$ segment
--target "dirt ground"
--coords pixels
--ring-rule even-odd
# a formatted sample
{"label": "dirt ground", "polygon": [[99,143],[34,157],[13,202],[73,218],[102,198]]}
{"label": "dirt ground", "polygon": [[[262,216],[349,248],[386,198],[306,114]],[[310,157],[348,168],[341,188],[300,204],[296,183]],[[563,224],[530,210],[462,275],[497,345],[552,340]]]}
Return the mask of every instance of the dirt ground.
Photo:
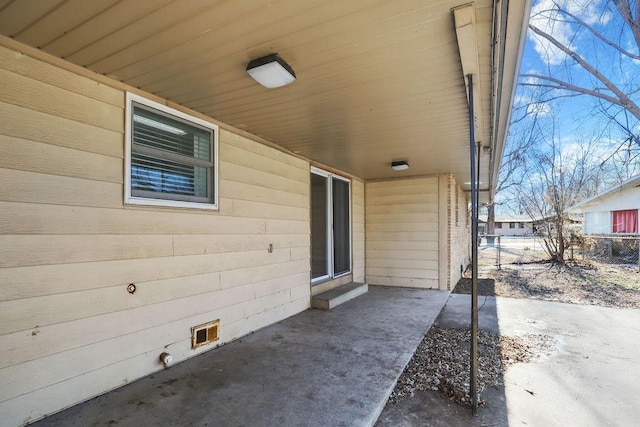
{"label": "dirt ground", "polygon": [[[578,304],[587,304],[607,307],[630,308],[640,308],[640,272],[636,266],[613,265],[590,262],[586,263],[569,263],[562,265],[550,263],[540,263],[505,265],[500,269],[494,267],[482,269],[479,273],[481,277],[494,280],[479,280],[479,294],[484,295],[517,298],[529,298]],[[465,294],[471,293],[471,279],[465,278],[459,282],[453,292]]]}

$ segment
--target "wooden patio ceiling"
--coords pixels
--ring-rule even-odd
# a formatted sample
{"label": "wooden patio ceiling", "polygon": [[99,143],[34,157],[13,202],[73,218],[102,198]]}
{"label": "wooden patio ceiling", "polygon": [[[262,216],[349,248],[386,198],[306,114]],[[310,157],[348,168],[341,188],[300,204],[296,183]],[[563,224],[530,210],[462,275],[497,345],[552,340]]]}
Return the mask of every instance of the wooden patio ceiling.
{"label": "wooden patio ceiling", "polygon": [[[467,101],[452,9],[470,0],[243,0],[223,1],[201,0],[0,0],[0,33],[22,43],[185,106],[259,136],[300,155],[368,180],[400,176],[451,173],[461,185],[469,181],[469,141]],[[505,128],[504,117],[509,110],[527,2],[510,2],[509,10],[493,0],[474,0],[479,72],[477,76],[481,105],[478,140],[494,149],[482,155],[482,186],[486,188],[495,175]],[[277,51],[294,68],[298,78],[292,85],[266,90],[245,73],[245,65],[252,59]],[[412,168],[400,173],[390,170],[391,160],[408,160]]]}

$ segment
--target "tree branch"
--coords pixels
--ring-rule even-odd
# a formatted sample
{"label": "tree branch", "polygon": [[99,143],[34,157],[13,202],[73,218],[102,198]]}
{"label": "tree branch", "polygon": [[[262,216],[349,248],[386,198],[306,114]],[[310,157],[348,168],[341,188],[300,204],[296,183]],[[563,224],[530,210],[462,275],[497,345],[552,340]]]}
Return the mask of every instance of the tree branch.
{"label": "tree branch", "polygon": [[543,83],[538,84],[534,83],[521,83],[521,85],[526,86],[545,87],[549,88],[566,90],[596,97],[625,108],[627,107],[623,104],[620,99],[594,90],[574,85],[559,79],[547,76],[536,74],[523,74],[519,77],[527,77],[550,82],[555,83],[557,86],[548,85]]}
{"label": "tree branch", "polygon": [[637,19],[640,19],[640,2],[636,3],[636,18],[633,17],[629,1],[615,0],[614,3],[617,9],[622,17],[629,26],[634,36],[637,45],[640,49],[640,24]]}
{"label": "tree branch", "polygon": [[[616,104],[620,105],[640,120],[640,108],[623,92],[614,84],[579,55],[577,53],[565,46],[552,36],[546,33],[533,25],[529,24],[529,27],[534,33],[547,40],[567,55],[580,64],[583,68],[606,86],[610,91],[614,93],[618,100]],[[595,96],[605,99],[602,94],[561,81],[557,79],[551,80],[548,77],[547,79],[556,83],[560,83],[568,88],[572,87],[568,90],[578,91],[582,93],[589,93]]]}
{"label": "tree branch", "polygon": [[635,134],[628,124],[628,118],[626,114],[626,110],[624,111],[627,124],[623,123],[619,120],[618,120],[616,116],[611,114],[604,106],[600,105],[600,109],[603,114],[608,117],[608,119],[615,122],[628,136],[628,140],[633,143],[636,143],[640,148],[640,141],[639,137]]}
{"label": "tree branch", "polygon": [[601,41],[617,50],[624,55],[633,59],[640,59],[640,55],[637,55],[625,49],[620,45],[612,41],[605,37],[601,33],[597,31],[590,25],[580,18],[566,10],[561,8],[556,3],[557,11],[558,11],[572,18],[576,21],[578,25],[582,26],[585,28]]}

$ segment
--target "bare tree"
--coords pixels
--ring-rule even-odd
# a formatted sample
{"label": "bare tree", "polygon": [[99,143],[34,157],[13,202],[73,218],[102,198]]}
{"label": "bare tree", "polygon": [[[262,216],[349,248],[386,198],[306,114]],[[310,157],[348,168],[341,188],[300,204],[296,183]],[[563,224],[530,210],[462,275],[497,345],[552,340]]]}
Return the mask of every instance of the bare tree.
{"label": "bare tree", "polygon": [[595,100],[601,113],[627,135],[627,149],[640,151],[640,139],[638,135],[640,117],[640,0],[539,0],[533,5],[529,28],[537,51],[547,62],[547,70],[527,72],[521,75],[521,86],[547,89],[548,100],[566,97],[588,96]]}
{"label": "bare tree", "polygon": [[[496,194],[501,194],[509,193],[511,190],[520,186],[525,175],[524,172],[528,162],[529,155],[537,142],[537,134],[539,133],[538,118],[540,111],[535,108],[531,108],[532,104],[518,105],[514,107],[514,118],[511,124],[512,127],[527,119],[526,127],[522,131],[514,132],[509,136],[501,162],[501,167],[496,186]],[[487,226],[486,233],[492,236],[495,232],[495,211],[497,206],[506,203],[494,200],[487,206]]]}
{"label": "bare tree", "polygon": [[550,134],[541,135],[542,139],[536,146],[535,152],[530,156],[530,161],[518,195],[521,206],[536,223],[538,233],[542,236],[546,251],[553,262],[564,263],[564,253],[570,242],[569,217],[568,209],[593,191],[592,184],[598,175],[598,163],[593,161],[596,157],[593,152],[596,145],[593,140],[563,146],[555,130],[556,126],[552,124]]}
{"label": "bare tree", "polygon": [[[535,67],[520,75],[519,100],[514,110],[500,175],[496,187],[499,198],[518,198],[520,210],[537,219],[550,218],[544,224],[547,250],[551,258],[557,261],[564,260],[566,209],[580,197],[590,196],[640,170],[640,0],[534,0],[529,27],[529,37],[544,66],[534,62]],[[592,99],[593,111],[587,114],[589,136],[563,130],[564,138],[558,137],[556,130],[560,104],[573,102],[577,98]],[[567,141],[567,137],[587,142],[568,157],[567,147],[562,147],[561,140]],[[488,207],[487,233],[494,233],[495,204]],[[596,119],[599,126],[591,125]]]}

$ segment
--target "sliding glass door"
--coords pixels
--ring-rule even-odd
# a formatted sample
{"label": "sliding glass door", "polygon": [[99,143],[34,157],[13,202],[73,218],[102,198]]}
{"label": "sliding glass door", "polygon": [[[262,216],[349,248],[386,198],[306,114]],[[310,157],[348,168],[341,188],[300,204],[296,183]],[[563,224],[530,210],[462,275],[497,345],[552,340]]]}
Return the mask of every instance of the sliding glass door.
{"label": "sliding glass door", "polygon": [[345,179],[312,167],[311,176],[311,264],[312,282],[316,283],[349,273],[351,269],[350,212],[350,182]]}
{"label": "sliding glass door", "polygon": [[332,195],[333,207],[332,211],[333,225],[333,270],[334,276],[344,274],[350,272],[350,220],[349,209],[350,203],[349,186],[349,182],[334,177],[331,179],[332,189]]}
{"label": "sliding glass door", "polygon": [[311,173],[311,180],[311,267],[312,279],[322,280],[329,277],[329,260],[328,256],[329,248],[328,210],[329,202],[328,198],[329,178]]}

